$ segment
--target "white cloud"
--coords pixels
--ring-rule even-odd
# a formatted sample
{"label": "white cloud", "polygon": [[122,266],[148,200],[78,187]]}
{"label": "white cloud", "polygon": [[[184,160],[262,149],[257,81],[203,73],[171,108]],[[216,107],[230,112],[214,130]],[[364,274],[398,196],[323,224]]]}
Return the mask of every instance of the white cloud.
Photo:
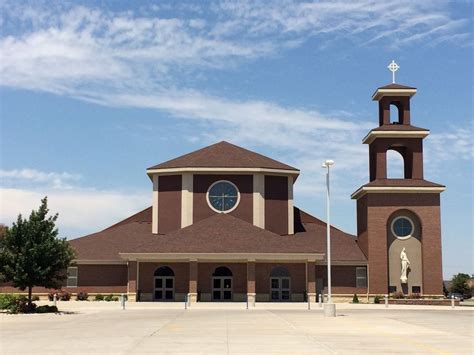
{"label": "white cloud", "polygon": [[55,188],[67,188],[69,185],[69,183],[79,180],[81,176],[77,174],[73,174],[65,172],[60,173],[54,172],[44,172],[33,169],[23,169],[5,170],[1,169],[0,172],[0,176],[3,185],[17,182],[22,183],[30,181],[36,183],[44,183],[51,186]]}
{"label": "white cloud", "polygon": [[91,189],[78,188],[62,189],[42,189],[0,188],[1,203],[0,214],[0,222],[10,226],[20,213],[26,218],[33,209],[37,209],[43,197],[48,196],[48,203],[51,213],[60,213],[57,224],[61,236],[67,236],[68,238],[77,237],[103,229],[137,212],[151,204],[151,193],[141,192],[134,192],[102,191]]}

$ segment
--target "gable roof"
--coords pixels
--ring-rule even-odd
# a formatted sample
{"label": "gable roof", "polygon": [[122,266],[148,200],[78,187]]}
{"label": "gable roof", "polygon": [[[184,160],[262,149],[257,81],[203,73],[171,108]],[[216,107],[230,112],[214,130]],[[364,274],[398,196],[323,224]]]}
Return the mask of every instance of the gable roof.
{"label": "gable roof", "polygon": [[416,88],[399,84],[393,83],[377,88],[380,89],[416,89]]}
{"label": "gable roof", "polygon": [[151,167],[147,170],[178,168],[242,168],[262,168],[299,171],[298,169],[265,156],[224,141],[217,143],[173,159]]}
{"label": "gable roof", "polygon": [[[300,210],[295,207],[295,234],[282,236],[257,227],[252,224],[227,214],[217,214],[186,227],[164,235],[151,234],[151,207],[100,232],[69,241],[77,253],[77,260],[121,260],[119,253],[303,253],[326,253],[326,223]],[[355,237],[343,232],[331,226],[332,258],[336,261],[346,261],[365,262],[366,258],[358,246]]]}

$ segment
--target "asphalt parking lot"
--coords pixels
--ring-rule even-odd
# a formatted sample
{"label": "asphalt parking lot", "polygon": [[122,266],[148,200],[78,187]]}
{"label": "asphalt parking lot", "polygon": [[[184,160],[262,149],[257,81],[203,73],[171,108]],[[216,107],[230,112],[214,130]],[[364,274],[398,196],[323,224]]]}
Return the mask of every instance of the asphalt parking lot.
{"label": "asphalt parking lot", "polygon": [[1,329],[0,354],[140,354],[144,353],[163,354],[167,353],[174,354],[200,353],[205,354],[253,354],[260,353],[303,354],[380,354],[393,353],[416,354],[422,353],[473,354],[474,308],[468,308],[452,310],[448,307],[425,307],[401,306],[386,309],[382,306],[354,305],[338,305],[338,316],[334,318],[325,318],[321,309],[315,306],[309,311],[304,304],[257,304],[257,308],[246,310],[242,304],[197,304],[186,310],[179,304],[158,305],[154,304],[129,304],[126,310],[121,310],[118,303],[76,302],[59,303],[62,314],[0,315]]}

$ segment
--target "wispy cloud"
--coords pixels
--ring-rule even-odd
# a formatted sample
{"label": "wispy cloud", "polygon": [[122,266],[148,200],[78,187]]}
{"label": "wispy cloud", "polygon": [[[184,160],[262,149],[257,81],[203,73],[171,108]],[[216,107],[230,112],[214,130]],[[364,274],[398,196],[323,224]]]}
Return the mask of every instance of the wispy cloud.
{"label": "wispy cloud", "polygon": [[110,191],[84,187],[79,185],[81,177],[80,175],[65,172],[44,172],[33,169],[23,169],[19,170],[0,170],[1,185],[0,190],[0,223],[10,225],[20,213],[26,216],[34,209],[38,207],[42,198],[47,195],[51,213],[59,212],[60,216],[58,224],[62,236],[76,237],[89,232],[102,229],[128,216],[149,205],[151,195],[146,191]]}
{"label": "wispy cloud", "polygon": [[136,192],[105,191],[75,187],[67,189],[57,189],[0,188],[1,203],[0,214],[0,222],[9,225],[14,222],[20,213],[24,216],[28,216],[31,211],[38,208],[40,201],[44,196],[48,196],[49,209],[53,213],[59,213],[58,226],[61,235],[69,238],[82,236],[82,235],[103,229],[137,212],[151,204],[151,194],[144,192]]}
{"label": "wispy cloud", "polygon": [[60,173],[54,172],[45,172],[32,169],[25,169],[3,170],[0,170],[0,177],[2,185],[6,185],[19,183],[23,184],[27,182],[41,183],[54,188],[67,188],[71,182],[75,182],[81,178],[81,176],[77,174],[73,174],[65,172]]}

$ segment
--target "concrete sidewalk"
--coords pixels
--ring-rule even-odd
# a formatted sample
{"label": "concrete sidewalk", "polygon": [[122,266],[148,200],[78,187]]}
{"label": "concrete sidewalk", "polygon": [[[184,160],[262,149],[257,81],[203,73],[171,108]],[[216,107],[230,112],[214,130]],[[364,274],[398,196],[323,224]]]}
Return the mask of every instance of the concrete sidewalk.
{"label": "concrete sidewalk", "polygon": [[386,308],[375,305],[338,305],[338,317],[326,319],[320,309],[307,310],[304,304],[257,304],[256,309],[246,310],[244,304],[226,304],[202,303],[185,310],[183,304],[130,303],[125,311],[119,309],[119,303],[91,302],[62,302],[59,307],[71,313],[24,315],[0,315],[0,354],[129,354],[160,353],[245,354],[279,353],[290,354],[368,354],[402,353],[407,354],[433,353],[471,354],[473,350],[473,332],[474,312],[467,308],[452,311],[438,306],[435,310],[411,306],[397,306],[405,309]]}

